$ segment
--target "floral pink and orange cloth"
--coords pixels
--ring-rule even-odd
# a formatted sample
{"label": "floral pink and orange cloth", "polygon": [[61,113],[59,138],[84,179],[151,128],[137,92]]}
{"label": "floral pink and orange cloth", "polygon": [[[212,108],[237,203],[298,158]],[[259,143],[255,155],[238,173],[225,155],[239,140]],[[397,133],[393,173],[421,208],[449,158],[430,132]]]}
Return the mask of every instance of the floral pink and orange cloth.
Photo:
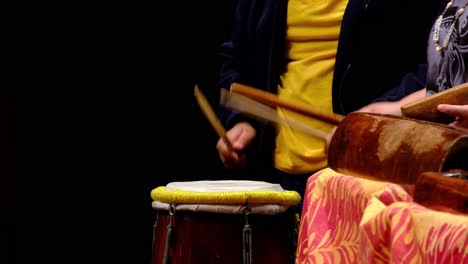
{"label": "floral pink and orange cloth", "polygon": [[296,263],[304,264],[309,263],[461,263],[468,263],[468,216],[454,214],[432,210],[415,203],[410,195],[399,185],[386,182],[379,182],[355,177],[338,173],[330,168],[326,168],[314,174],[308,179],[300,225],[298,245],[296,256]]}

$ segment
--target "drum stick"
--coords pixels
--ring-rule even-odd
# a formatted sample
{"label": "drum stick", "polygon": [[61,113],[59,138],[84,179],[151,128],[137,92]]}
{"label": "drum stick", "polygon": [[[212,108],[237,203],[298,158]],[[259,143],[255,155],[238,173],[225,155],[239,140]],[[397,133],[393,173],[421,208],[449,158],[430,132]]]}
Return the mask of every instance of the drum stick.
{"label": "drum stick", "polygon": [[402,115],[410,118],[429,121],[431,122],[449,124],[454,118],[437,110],[437,104],[446,104],[461,105],[468,104],[468,83],[464,83],[459,85],[432,95],[426,97],[417,101],[407,104],[401,107]]}
{"label": "drum stick", "polygon": [[327,133],[323,132],[305,124],[290,118],[283,118],[278,115],[276,109],[270,107],[266,105],[249,98],[245,96],[238,94],[231,93],[225,89],[221,89],[220,104],[226,107],[240,112],[259,119],[280,124],[283,124],[295,129],[299,130],[307,134],[321,139],[326,141]]}
{"label": "drum stick", "polygon": [[311,105],[304,103],[296,101],[292,101],[280,98],[275,94],[245,85],[237,83],[233,83],[230,89],[231,93],[235,93],[243,95],[273,107],[281,107],[295,112],[321,120],[334,125],[338,124],[343,120],[344,116],[337,114],[324,111],[317,108]]}
{"label": "drum stick", "polygon": [[217,117],[209,102],[198,87],[198,85],[195,85],[194,92],[198,103],[202,111],[209,122],[215,130],[218,135],[225,143],[230,151],[232,151],[232,144],[226,135],[226,132],[223,126]]}

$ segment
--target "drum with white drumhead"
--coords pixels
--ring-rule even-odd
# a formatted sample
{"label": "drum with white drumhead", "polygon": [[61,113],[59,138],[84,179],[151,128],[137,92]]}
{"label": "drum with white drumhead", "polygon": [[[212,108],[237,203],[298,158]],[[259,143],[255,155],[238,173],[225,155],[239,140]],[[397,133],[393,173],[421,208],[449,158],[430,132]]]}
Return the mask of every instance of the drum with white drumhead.
{"label": "drum with white drumhead", "polygon": [[302,198],[297,192],[282,189],[281,185],[258,181],[247,181],[222,180],[214,181],[173,182],[153,189],[151,193],[153,208],[157,211],[154,231],[152,264],[161,264],[214,263],[239,264],[264,263],[275,264],[294,263],[298,225],[297,216],[292,207],[298,204]]}

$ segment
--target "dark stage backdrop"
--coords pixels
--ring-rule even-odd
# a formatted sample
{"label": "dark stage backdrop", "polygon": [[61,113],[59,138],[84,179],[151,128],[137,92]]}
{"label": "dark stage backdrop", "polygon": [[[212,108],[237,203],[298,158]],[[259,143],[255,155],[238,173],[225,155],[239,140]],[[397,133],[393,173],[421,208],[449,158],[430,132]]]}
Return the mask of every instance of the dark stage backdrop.
{"label": "dark stage backdrop", "polygon": [[0,17],[4,18],[0,22],[0,55],[0,263],[10,263],[13,259],[13,245],[14,233],[13,226],[14,222],[13,193],[13,152],[12,139],[13,135],[12,128],[12,112],[11,95],[8,89],[7,80],[7,41],[6,37],[7,31],[6,8],[6,4],[3,0],[0,4]]}
{"label": "dark stage backdrop", "polygon": [[218,102],[218,91],[213,90],[218,68],[216,53],[217,47],[227,36],[235,4],[234,0],[208,2],[172,2],[148,1],[118,2],[112,1],[76,2],[8,1],[8,91],[11,95],[13,130],[11,141],[13,146],[11,183],[14,230],[14,240],[11,244],[15,263],[150,263],[152,231],[155,215],[151,205],[150,190],[173,181],[215,179],[222,177],[215,147],[217,137],[197,106],[193,93],[193,86],[196,82],[214,105]]}

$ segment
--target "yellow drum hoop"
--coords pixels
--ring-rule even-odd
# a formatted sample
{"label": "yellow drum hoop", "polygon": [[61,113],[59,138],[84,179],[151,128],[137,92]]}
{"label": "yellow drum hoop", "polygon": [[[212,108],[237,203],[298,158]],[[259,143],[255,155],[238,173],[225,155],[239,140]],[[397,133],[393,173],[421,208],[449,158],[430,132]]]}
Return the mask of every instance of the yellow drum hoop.
{"label": "yellow drum hoop", "polygon": [[168,190],[164,185],[151,190],[151,198],[155,201],[172,204],[269,204],[292,205],[296,205],[300,202],[301,198],[300,194],[298,192],[289,190],[281,191],[265,191],[255,190],[243,191],[221,192],[202,192],[178,190]]}

